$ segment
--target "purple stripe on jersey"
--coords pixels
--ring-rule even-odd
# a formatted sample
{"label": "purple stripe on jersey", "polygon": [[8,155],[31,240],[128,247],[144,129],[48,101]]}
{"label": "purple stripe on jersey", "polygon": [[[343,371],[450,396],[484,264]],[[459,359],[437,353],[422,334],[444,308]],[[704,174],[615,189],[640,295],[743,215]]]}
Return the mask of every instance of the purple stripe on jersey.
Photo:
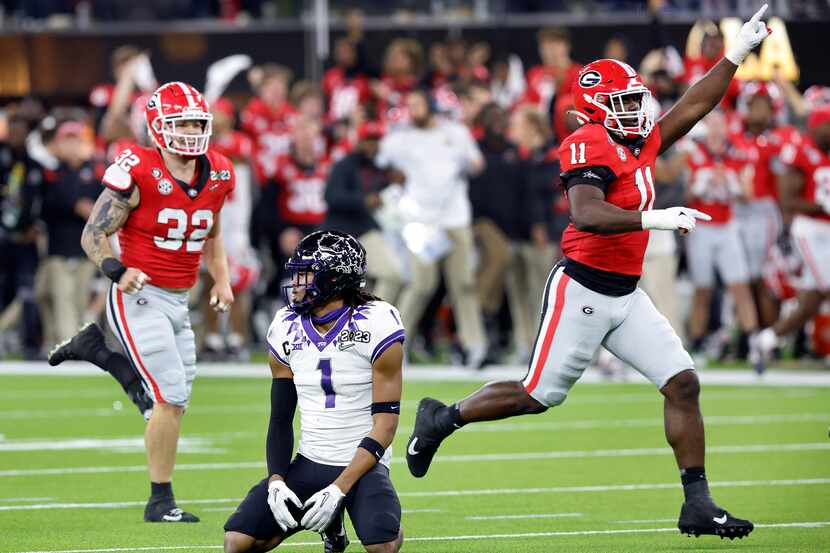
{"label": "purple stripe on jersey", "polygon": [[335,394],[332,382],[332,374],[331,359],[321,359],[319,362],[319,367],[321,371],[321,386],[325,394],[325,408],[335,408]]}
{"label": "purple stripe on jersey", "polygon": [[349,312],[345,312],[335,324],[326,332],[325,336],[321,336],[313,325],[309,317],[304,315],[301,319],[303,328],[310,341],[317,347],[319,351],[323,351],[336,337],[346,324],[350,317]]}
{"label": "purple stripe on jersey", "polygon": [[372,363],[389,347],[396,342],[404,343],[405,339],[405,329],[399,329],[381,341],[374,349],[372,353],[371,360]]}
{"label": "purple stripe on jersey", "polygon": [[271,354],[281,363],[287,366],[289,365],[288,361],[283,358],[273,346],[269,343],[268,344],[268,348]]}
{"label": "purple stripe on jersey", "polygon": [[397,324],[402,326],[402,324],[398,319],[398,318],[395,313],[394,310],[390,309],[390,313]]}

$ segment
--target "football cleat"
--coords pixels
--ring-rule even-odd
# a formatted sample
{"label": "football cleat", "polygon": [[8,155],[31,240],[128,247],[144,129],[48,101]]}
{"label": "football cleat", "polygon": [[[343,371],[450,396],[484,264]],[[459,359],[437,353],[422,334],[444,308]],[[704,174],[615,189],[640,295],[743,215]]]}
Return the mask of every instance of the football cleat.
{"label": "football cleat", "polygon": [[144,522],[179,523],[196,523],[200,521],[198,517],[175,506],[168,509],[169,505],[159,508],[159,503],[148,503],[145,509],[144,518]]}
{"label": "football cleat", "polygon": [[730,513],[719,507],[710,500],[702,501],[684,502],[678,523],[678,528],[682,533],[697,537],[701,535],[715,535],[732,540],[736,538],[742,539],[754,530],[753,522],[733,517]]}
{"label": "football cleat", "polygon": [[418,405],[413,432],[408,442],[406,458],[410,473],[415,477],[419,478],[425,475],[437,450],[447,433],[441,431],[435,421],[435,414],[437,410],[445,406],[445,404],[432,398],[423,398]]}
{"label": "football cleat", "polygon": [[761,339],[759,333],[756,333],[749,336],[749,352],[748,359],[752,367],[756,374],[761,375],[766,371],[766,360],[772,353],[765,353],[761,346]]}
{"label": "football cleat", "polygon": [[132,402],[139,410],[145,421],[148,422],[153,412],[154,403],[142,386],[139,385],[127,391],[128,396]]}
{"label": "football cleat", "polygon": [[340,553],[344,552],[350,543],[348,539],[342,512],[338,521],[332,523],[321,535],[324,547],[324,553]]}
{"label": "football cleat", "polygon": [[90,322],[83,326],[75,336],[58,344],[49,352],[48,359],[49,365],[56,366],[67,360],[82,360],[91,361],[92,354],[98,348],[105,347],[105,340],[103,334],[97,324]]}

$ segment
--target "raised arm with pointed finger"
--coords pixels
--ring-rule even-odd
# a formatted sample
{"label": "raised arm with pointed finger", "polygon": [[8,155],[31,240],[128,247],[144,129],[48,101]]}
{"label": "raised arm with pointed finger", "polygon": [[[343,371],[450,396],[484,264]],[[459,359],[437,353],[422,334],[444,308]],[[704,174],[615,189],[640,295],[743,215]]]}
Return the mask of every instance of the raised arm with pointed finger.
{"label": "raised arm with pointed finger", "polygon": [[662,142],[660,153],[666,150],[689,131],[694,125],[717,105],[723,97],[737,69],[751,51],[769,35],[770,30],[762,18],[768,7],[765,3],[741,28],[723,58],[702,78],[689,88],[673,107],[659,120]]}

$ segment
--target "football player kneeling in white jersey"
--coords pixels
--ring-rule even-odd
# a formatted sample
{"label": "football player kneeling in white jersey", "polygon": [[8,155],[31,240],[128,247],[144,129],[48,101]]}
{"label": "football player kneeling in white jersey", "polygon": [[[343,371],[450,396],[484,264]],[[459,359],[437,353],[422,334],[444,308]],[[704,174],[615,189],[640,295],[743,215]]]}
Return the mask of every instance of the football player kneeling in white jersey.
{"label": "football player kneeling in white jersey", "polygon": [[[325,552],[343,551],[348,544],[342,514],[345,509],[365,550],[370,553],[397,553],[403,543],[400,503],[389,476],[391,445],[397,427],[400,409],[404,331],[397,308],[362,291],[366,273],[366,253],[360,243],[350,235],[334,231],[316,231],[303,239],[286,265],[293,282],[285,288],[288,306],[278,311],[267,334],[273,380],[271,388],[271,414],[266,445],[269,476],[255,485],[225,525],[224,552],[233,553],[269,551],[302,528],[322,533]],[[301,431],[297,455],[291,460],[294,442],[292,423],[296,407],[300,407]]]}

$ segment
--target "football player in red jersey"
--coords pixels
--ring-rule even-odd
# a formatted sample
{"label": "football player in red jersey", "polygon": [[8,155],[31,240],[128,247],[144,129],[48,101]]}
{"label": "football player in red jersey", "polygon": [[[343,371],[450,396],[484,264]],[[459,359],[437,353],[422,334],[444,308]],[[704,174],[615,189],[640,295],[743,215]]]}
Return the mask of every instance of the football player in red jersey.
{"label": "football player in red jersey", "polygon": [[735,205],[734,214],[747,255],[751,284],[761,323],[766,326],[777,320],[778,308],[777,302],[763,284],[763,271],[772,247],[782,230],[782,218],[778,201],[777,176],[781,150],[786,143],[800,143],[800,134],[793,126],[777,125],[778,115],[784,108],[781,90],[773,84],[760,82],[749,82],[744,84],[742,92],[738,99],[739,129],[731,141],[739,144],[748,151],[752,165],[752,195],[749,202]]}
{"label": "football player in red jersey", "polygon": [[[133,370],[137,372],[153,403],[145,433],[152,493],[143,514],[146,522],[198,522],[199,518],[176,507],[171,484],[181,419],[189,399],[196,370],[195,340],[188,313],[188,291],[195,284],[202,256],[214,282],[210,302],[217,310],[226,311],[233,301],[226,256],[220,232],[220,209],[236,183],[232,164],[225,156],[208,150],[212,116],[202,95],[187,83],[173,82],[161,86],[152,96],[145,110],[147,126],[155,148],[134,147],[124,150],[107,169],[102,180],[107,187],[96,202],[82,235],[82,246],[89,257],[112,282],[107,309],[109,324],[129,357],[108,349],[98,325],[90,324],[69,341],[56,347],[49,355],[53,366],[67,359],[82,359],[93,363],[116,377],[124,386]],[[122,259],[116,258],[107,239],[118,231]]]}
{"label": "football player in red jersey", "polygon": [[781,160],[788,169],[779,180],[780,200],[785,213],[792,216],[790,231],[792,241],[803,262],[797,310],[760,333],[760,345],[768,356],[777,345],[778,338],[792,333],[817,314],[823,302],[830,297],[830,104],[815,109],[810,113],[807,123],[808,130],[800,145],[788,144],[781,149]]}
{"label": "football player in red jersey", "polygon": [[665,433],[679,465],[685,498],[678,525],[683,533],[743,537],[753,530],[753,523],[735,517],[716,505],[710,496],[704,469],[704,430],[699,404],[699,384],[692,360],[666,318],[658,312],[646,294],[637,287],[650,230],[694,231],[696,219],[708,219],[707,215],[685,207],[651,210],[654,199],[653,168],[657,155],[672,145],[720,102],[742,60],[770,33],[762,19],[766,4],[740,30],[727,54],[655,124],[650,107],[650,93],[632,67],[615,60],[599,60],[584,67],[573,89],[576,110],[585,124],[568,136],[559,149],[563,181],[568,194],[572,222],[563,234],[562,249],[565,257],[553,269],[546,285],[541,321],[528,373],[523,381],[491,382],[461,401],[448,406],[430,397],[419,402],[414,429],[408,444],[407,461],[411,473],[418,478],[424,476],[441,442],[463,424],[547,411],[549,407],[561,404],[601,345],[637,369],[654,383],[664,396]]}

